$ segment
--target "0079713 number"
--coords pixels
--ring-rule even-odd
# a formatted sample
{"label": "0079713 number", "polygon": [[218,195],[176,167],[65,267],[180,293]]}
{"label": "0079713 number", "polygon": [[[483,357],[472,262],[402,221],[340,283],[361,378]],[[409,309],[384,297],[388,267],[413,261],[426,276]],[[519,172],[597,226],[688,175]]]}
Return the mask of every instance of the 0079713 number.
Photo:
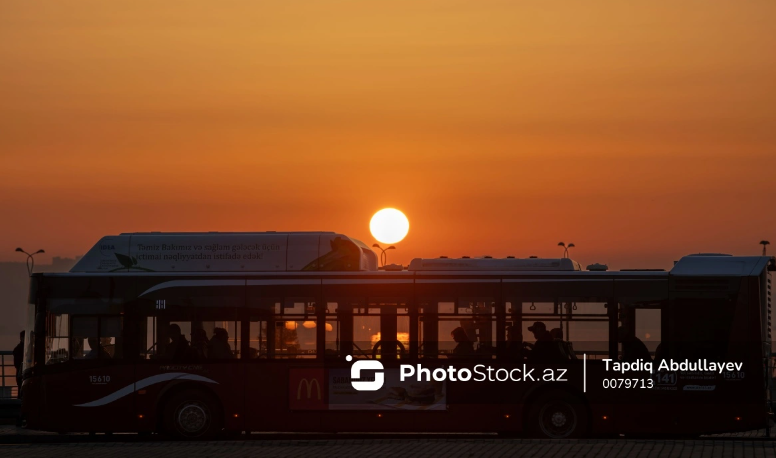
{"label": "0079713 number", "polygon": [[628,378],[622,379],[609,379],[605,378],[603,381],[603,388],[608,389],[619,389],[623,388],[628,389],[651,389],[654,385],[654,381],[651,379],[640,379],[636,378],[632,379]]}

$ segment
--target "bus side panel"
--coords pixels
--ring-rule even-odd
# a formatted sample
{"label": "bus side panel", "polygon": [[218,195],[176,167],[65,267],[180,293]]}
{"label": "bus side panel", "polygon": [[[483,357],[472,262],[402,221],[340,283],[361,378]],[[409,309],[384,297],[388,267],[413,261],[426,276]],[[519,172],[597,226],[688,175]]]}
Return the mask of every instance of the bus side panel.
{"label": "bus side panel", "polygon": [[[242,364],[230,361],[196,364],[180,364],[161,361],[155,361],[136,365],[137,382],[148,380],[165,380],[160,383],[155,383],[137,391],[136,402],[139,425],[138,431],[151,431],[166,430],[171,426],[167,424],[168,402],[173,396],[185,391],[195,391],[212,395],[218,404],[216,408],[222,419],[222,424],[225,429],[239,431],[243,430],[243,416],[246,409],[244,404],[242,383],[244,371]],[[189,380],[196,377],[195,381]]]}
{"label": "bus side panel", "polygon": [[325,415],[326,399],[325,369],[312,361],[308,365],[303,362],[294,364],[292,360],[263,360],[248,361],[245,365],[245,418],[245,429],[249,431],[326,431],[333,432],[342,431],[341,425],[328,419],[322,423],[322,415]]}
{"label": "bus side panel", "polygon": [[133,365],[129,364],[103,364],[97,361],[81,362],[72,361],[57,367],[49,367],[49,372],[43,378],[45,406],[45,414],[42,420],[48,430],[82,432],[124,432],[137,430],[137,425],[133,393],[129,392],[134,385]]}

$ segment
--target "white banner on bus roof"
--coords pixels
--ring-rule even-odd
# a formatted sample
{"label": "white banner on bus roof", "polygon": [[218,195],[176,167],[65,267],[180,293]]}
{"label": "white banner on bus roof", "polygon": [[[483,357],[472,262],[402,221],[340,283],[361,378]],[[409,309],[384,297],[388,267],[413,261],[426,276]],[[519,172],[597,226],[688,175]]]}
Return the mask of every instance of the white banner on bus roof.
{"label": "white banner on bus roof", "polygon": [[157,233],[142,233],[103,237],[74,267],[71,272],[248,272],[343,270],[368,270],[371,266],[366,254],[362,252],[361,243],[340,234],[328,233]]}

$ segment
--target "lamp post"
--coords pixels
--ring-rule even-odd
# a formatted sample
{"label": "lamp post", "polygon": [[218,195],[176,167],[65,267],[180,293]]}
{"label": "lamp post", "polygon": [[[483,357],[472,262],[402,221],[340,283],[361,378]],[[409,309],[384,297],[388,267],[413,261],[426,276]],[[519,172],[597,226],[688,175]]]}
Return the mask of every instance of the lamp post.
{"label": "lamp post", "polygon": [[574,247],[576,246],[572,243],[571,243],[567,245],[563,242],[559,242],[558,245],[564,248],[563,258],[567,258],[569,253],[569,249]]}
{"label": "lamp post", "polygon": [[389,250],[395,249],[395,246],[392,245],[386,248],[385,249],[381,248],[379,244],[376,243],[372,245],[374,248],[378,248],[381,252],[380,259],[383,266],[387,265],[387,253],[385,253]]}
{"label": "lamp post", "polygon": [[15,252],[20,252],[27,255],[26,263],[29,277],[32,273],[34,268],[34,255],[46,252],[42,248],[31,254],[25,251],[21,248],[16,248]]}
{"label": "lamp post", "polygon": [[766,240],[763,240],[759,242],[763,247],[763,251],[761,255],[766,256],[766,246],[770,244],[770,242]]}

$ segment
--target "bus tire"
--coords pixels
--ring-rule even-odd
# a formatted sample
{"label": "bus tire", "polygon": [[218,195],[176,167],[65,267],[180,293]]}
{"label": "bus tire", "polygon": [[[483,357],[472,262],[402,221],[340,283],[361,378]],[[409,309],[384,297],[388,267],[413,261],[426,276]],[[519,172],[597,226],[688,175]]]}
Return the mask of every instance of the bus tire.
{"label": "bus tire", "polygon": [[583,401],[570,393],[562,392],[551,392],[540,396],[531,404],[525,424],[527,433],[532,437],[557,439],[578,438],[588,434],[588,410]]}
{"label": "bus tire", "polygon": [[222,421],[218,402],[210,394],[197,390],[185,390],[172,396],[165,405],[164,412],[164,430],[174,438],[186,440],[206,440],[215,438],[220,431]]}

